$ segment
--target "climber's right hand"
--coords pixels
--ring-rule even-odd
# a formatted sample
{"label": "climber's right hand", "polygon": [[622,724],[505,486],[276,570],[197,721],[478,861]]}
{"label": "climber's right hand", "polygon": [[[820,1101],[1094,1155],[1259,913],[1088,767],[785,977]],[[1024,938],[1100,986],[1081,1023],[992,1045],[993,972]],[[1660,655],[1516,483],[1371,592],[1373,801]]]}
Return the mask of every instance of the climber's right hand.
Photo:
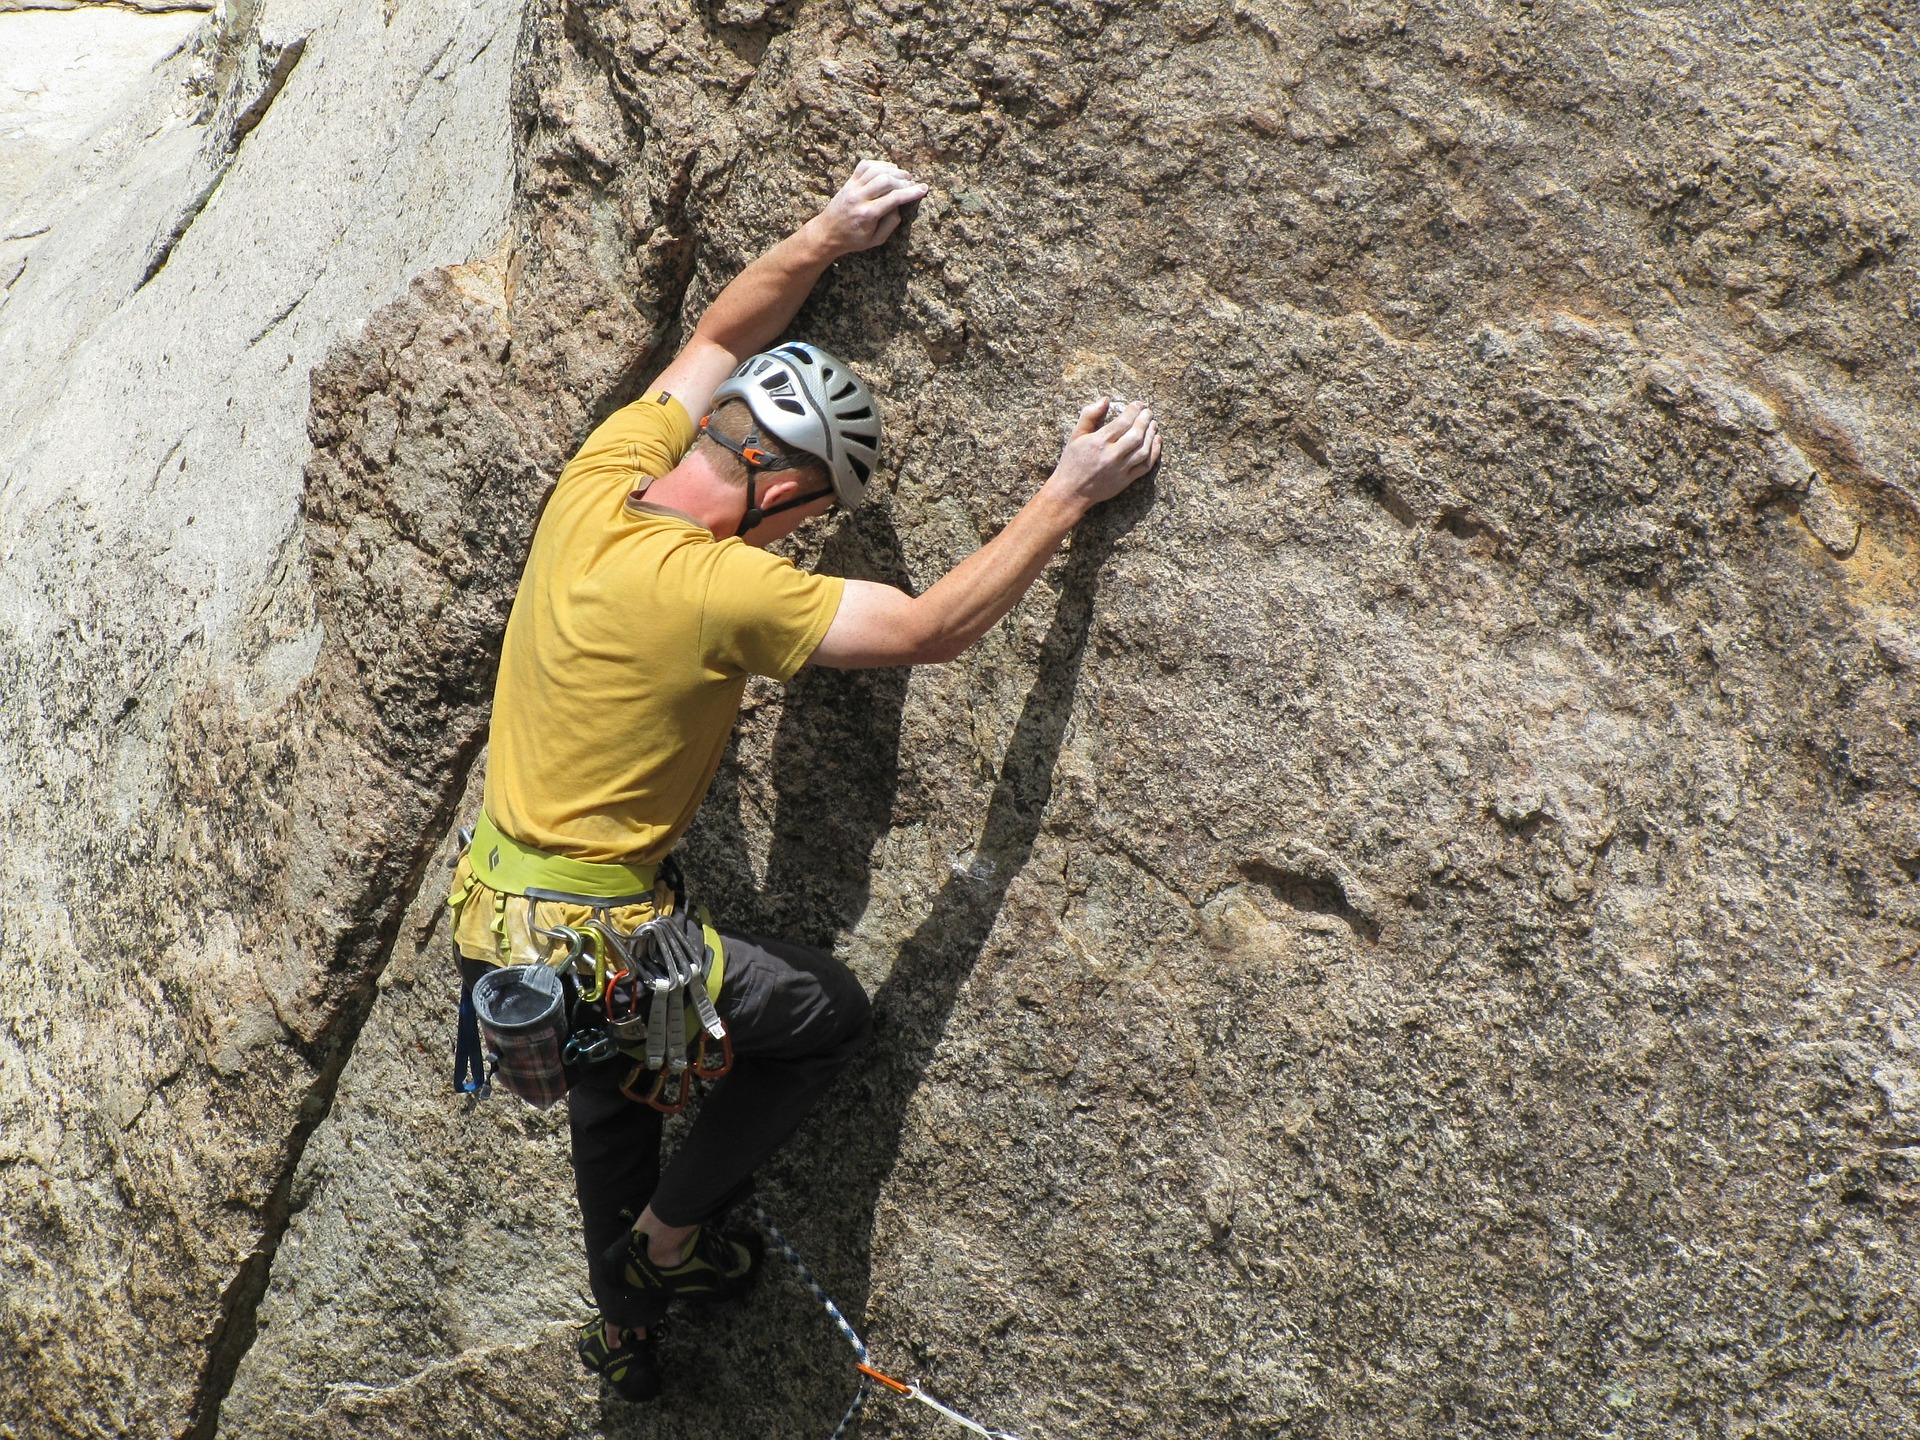
{"label": "climber's right hand", "polygon": [[1150,410],[1141,401],[1126,404],[1102,396],[1084,407],[1055,469],[1044,487],[1084,510],[1115,496],[1149,472],[1160,458],[1161,444],[1159,427]]}
{"label": "climber's right hand", "polygon": [[930,188],[890,162],[862,159],[844,185],[806,227],[834,258],[879,246],[899,227],[902,209],[924,197]]}

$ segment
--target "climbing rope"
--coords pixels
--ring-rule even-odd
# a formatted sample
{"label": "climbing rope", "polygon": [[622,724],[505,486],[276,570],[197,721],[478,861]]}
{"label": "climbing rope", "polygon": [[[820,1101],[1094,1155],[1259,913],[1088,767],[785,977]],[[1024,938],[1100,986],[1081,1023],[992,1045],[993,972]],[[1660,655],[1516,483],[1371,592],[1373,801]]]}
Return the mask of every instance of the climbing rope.
{"label": "climbing rope", "polygon": [[749,1196],[746,1206],[749,1216],[786,1259],[803,1285],[824,1308],[830,1320],[853,1349],[861,1378],[853,1400],[829,1440],[843,1440],[864,1405],[870,1390],[870,1381],[878,1381],[894,1393],[918,1401],[953,1422],[989,1440],[1021,1440],[1017,1435],[989,1428],[937,1401],[917,1384],[896,1380],[871,1366],[866,1345],[756,1198]]}

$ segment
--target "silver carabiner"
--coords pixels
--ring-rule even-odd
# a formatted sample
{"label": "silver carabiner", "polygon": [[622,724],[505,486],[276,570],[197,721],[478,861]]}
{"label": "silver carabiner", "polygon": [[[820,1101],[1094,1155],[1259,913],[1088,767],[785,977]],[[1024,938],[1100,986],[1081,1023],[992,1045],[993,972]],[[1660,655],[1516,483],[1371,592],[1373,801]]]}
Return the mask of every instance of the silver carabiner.
{"label": "silver carabiner", "polygon": [[564,925],[549,928],[530,924],[530,929],[534,935],[553,942],[566,944],[569,948],[565,957],[553,968],[565,970],[572,967],[585,957],[586,937],[580,930]]}
{"label": "silver carabiner", "polygon": [[706,974],[710,964],[710,959],[703,939],[699,956],[694,955],[692,938],[676,926],[672,932],[673,942],[679,951],[683,967],[687,973],[686,988],[694,1003],[701,1025],[714,1040],[726,1039],[726,1029],[706,989]]}

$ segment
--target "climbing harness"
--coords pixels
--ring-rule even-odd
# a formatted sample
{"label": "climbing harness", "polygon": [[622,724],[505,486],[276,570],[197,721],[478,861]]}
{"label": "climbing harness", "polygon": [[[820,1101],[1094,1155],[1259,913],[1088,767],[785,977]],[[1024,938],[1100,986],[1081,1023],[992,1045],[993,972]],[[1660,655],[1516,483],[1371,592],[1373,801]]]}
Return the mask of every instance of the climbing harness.
{"label": "climbing harness", "polygon": [[[463,833],[465,869],[456,860],[455,913],[476,894],[492,893],[495,913],[490,927],[503,965],[478,983],[518,970],[533,984],[536,971],[571,981],[569,1000],[548,1061],[556,1078],[507,1087],[540,1105],[565,1091],[564,1065],[604,1063],[624,1053],[635,1062],[620,1088],[629,1098],[669,1114],[686,1108],[693,1078],[716,1080],[732,1069],[731,1039],[716,1007],[725,967],[725,944],[703,908],[695,917],[685,914],[684,885],[671,859],[660,866],[601,865],[557,856],[506,837],[483,813],[472,831]],[[517,1079],[513,1065],[502,1065],[506,1029],[474,1014],[474,986],[462,993],[454,1082],[457,1091],[484,1097],[494,1075]],[[569,907],[566,923],[541,924],[543,906]]]}
{"label": "climbing harness", "polygon": [[749,1217],[788,1262],[803,1285],[823,1307],[834,1326],[853,1349],[860,1378],[855,1395],[829,1440],[842,1440],[865,1405],[872,1381],[877,1381],[893,1393],[920,1402],[956,1424],[989,1440],[1021,1440],[1017,1435],[990,1428],[940,1403],[916,1383],[902,1382],[871,1366],[866,1345],[756,1198],[751,1196],[744,1202]]}

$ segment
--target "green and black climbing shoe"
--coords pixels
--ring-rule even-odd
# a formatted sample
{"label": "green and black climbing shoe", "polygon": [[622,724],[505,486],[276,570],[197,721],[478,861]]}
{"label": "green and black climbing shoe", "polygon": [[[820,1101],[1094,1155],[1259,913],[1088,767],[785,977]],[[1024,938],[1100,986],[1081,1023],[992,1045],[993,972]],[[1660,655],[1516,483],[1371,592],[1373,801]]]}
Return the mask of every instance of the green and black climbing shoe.
{"label": "green and black climbing shoe", "polygon": [[724,1231],[704,1225],[697,1230],[684,1260],[672,1267],[657,1266],[648,1256],[646,1238],[631,1230],[607,1250],[603,1258],[608,1268],[632,1289],[688,1300],[726,1300],[745,1294],[759,1273],[764,1247],[760,1235],[752,1230]]}
{"label": "green and black climbing shoe", "polygon": [[581,1327],[576,1345],[578,1355],[587,1369],[604,1377],[622,1399],[632,1402],[644,1402],[657,1398],[661,1390],[661,1379],[658,1357],[659,1324],[651,1325],[645,1337],[637,1338],[628,1330],[621,1345],[610,1344],[608,1330],[615,1329],[596,1317]]}

